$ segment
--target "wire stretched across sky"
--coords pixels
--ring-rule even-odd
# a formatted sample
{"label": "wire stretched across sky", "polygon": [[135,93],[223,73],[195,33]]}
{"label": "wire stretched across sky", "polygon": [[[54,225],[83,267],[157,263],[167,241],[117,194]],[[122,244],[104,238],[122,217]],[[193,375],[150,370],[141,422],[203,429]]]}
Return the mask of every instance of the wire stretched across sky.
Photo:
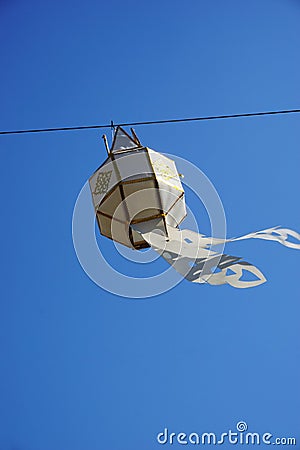
{"label": "wire stretched across sky", "polygon": [[146,125],[159,124],[176,123],[183,122],[202,121],[226,119],[235,118],[250,117],[259,116],[276,115],[283,114],[300,113],[300,109],[290,109],[288,110],[284,110],[268,111],[248,113],[233,114],[223,115],[207,116],[187,118],[169,119],[163,120],[143,121],[124,123],[119,123],[115,124],[112,120],[110,124],[90,125],[63,127],[37,129],[11,130],[4,131],[0,131],[0,135],[24,134],[31,133],[55,132],[60,131],[69,131],[82,130],[93,129],[114,128],[118,126],[133,126]]}

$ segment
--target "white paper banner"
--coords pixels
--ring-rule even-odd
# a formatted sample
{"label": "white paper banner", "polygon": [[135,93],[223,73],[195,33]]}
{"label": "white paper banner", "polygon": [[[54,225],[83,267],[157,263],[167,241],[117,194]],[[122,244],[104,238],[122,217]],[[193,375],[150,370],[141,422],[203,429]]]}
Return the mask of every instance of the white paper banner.
{"label": "white paper banner", "polygon": [[[177,271],[189,281],[199,283],[208,283],[212,285],[219,285],[228,284],[237,288],[247,288],[257,286],[265,282],[265,278],[258,268],[245,261],[241,261],[241,258],[218,253],[211,250],[212,247],[220,244],[253,238],[276,241],[283,245],[291,248],[300,249],[300,238],[300,234],[292,230],[276,227],[248,234],[240,237],[229,239],[220,239],[207,237],[189,230],[180,230],[177,228],[168,227],[168,237],[159,229],[151,230],[147,229],[144,224],[137,224],[132,227],[141,234],[142,238],[168,262]],[[296,239],[299,243],[288,241],[289,237]],[[242,278],[251,276],[252,280],[242,279]]]}

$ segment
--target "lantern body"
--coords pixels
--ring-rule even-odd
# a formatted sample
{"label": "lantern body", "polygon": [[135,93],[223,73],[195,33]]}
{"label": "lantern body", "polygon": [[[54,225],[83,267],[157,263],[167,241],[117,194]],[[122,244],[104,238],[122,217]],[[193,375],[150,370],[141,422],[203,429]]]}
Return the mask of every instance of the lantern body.
{"label": "lantern body", "polygon": [[89,180],[97,221],[101,234],[115,241],[132,248],[137,249],[149,247],[148,243],[142,239],[140,234],[130,227],[131,224],[144,223],[146,227],[153,229],[158,228],[163,234],[167,235],[167,225],[177,227],[186,215],[184,192],[174,161],[155,151],[141,145],[120,128],[116,132],[112,147],[105,162],[99,167]]}

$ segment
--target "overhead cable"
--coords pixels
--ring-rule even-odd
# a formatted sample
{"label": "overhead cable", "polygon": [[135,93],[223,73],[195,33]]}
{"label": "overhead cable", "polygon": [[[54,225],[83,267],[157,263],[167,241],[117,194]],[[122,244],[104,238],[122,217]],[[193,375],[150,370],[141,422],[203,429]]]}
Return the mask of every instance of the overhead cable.
{"label": "overhead cable", "polygon": [[93,129],[114,128],[118,126],[136,126],[145,125],[160,124],[201,121],[216,120],[247,117],[276,115],[285,114],[300,113],[300,109],[290,109],[288,110],[284,110],[268,111],[248,113],[233,114],[223,115],[207,116],[187,118],[169,119],[164,120],[142,121],[124,123],[120,123],[114,124],[111,120],[110,124],[89,125],[77,126],[35,129],[12,130],[0,131],[0,135],[24,134],[33,133],[55,132],[60,131],[67,131],[84,130]]}

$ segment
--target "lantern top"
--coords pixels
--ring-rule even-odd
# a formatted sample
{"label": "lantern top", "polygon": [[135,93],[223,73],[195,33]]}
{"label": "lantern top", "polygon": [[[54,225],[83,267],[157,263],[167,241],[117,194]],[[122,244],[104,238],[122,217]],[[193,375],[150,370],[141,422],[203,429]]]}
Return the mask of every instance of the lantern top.
{"label": "lantern top", "polygon": [[110,153],[115,153],[119,151],[132,149],[136,148],[141,147],[141,144],[133,129],[131,127],[131,131],[132,135],[131,137],[122,127],[118,126],[115,131],[112,143],[110,150]]}

